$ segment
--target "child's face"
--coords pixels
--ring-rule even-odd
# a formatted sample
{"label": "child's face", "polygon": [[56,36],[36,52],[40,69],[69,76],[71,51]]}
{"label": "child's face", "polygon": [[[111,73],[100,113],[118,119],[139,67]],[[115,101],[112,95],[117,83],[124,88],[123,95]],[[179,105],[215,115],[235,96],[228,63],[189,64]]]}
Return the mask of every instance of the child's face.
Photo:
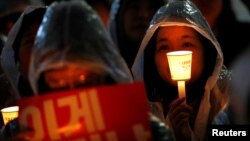
{"label": "child's face", "polygon": [[192,57],[192,65],[191,76],[191,80],[187,81],[187,82],[191,81],[192,82],[197,80],[200,76],[203,70],[204,59],[203,58],[203,53],[204,53],[202,44],[198,36],[198,33],[193,29],[189,27],[181,26],[167,26],[165,27],[160,27],[159,31],[156,38],[155,61],[155,62],[158,72],[163,79],[167,82],[171,84],[176,85],[177,83],[171,79],[170,71],[169,68],[166,54],[167,52],[183,50],[188,50],[193,52]]}

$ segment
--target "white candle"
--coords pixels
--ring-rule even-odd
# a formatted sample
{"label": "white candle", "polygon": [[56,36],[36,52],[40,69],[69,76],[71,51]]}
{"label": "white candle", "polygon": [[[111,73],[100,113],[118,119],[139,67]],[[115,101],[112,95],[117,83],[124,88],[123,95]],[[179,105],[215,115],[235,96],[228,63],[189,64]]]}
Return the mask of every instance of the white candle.
{"label": "white candle", "polygon": [[179,98],[184,97],[186,96],[185,87],[185,81],[178,81],[178,88]]}

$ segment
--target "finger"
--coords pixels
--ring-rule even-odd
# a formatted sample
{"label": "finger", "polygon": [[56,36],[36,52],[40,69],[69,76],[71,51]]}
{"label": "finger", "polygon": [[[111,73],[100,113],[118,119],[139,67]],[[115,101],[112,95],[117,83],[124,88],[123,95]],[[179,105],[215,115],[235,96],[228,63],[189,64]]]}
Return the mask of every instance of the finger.
{"label": "finger", "polygon": [[183,105],[179,105],[176,109],[172,109],[174,110],[168,112],[168,114],[171,119],[176,118],[176,116],[180,113],[187,113],[191,114],[193,111],[192,107],[186,104],[181,104]]}
{"label": "finger", "polygon": [[176,108],[176,107],[180,105],[184,102],[186,98],[184,97],[180,97],[182,98],[179,98],[175,100],[172,102],[171,103],[169,109],[169,111],[171,111]]}

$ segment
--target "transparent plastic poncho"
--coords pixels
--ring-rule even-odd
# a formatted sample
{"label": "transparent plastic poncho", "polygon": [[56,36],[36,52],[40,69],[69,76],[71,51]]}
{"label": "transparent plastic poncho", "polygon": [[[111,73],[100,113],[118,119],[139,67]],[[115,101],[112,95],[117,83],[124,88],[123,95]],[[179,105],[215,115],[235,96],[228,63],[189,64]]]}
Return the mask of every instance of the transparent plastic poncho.
{"label": "transparent plastic poncho", "polygon": [[[1,54],[1,64],[3,68],[3,70],[8,79],[10,84],[11,84],[14,95],[16,100],[21,98],[20,91],[19,93],[18,86],[20,75],[19,66],[19,62],[15,60],[15,56],[19,56],[17,50],[19,50],[20,46],[13,45],[17,43],[19,33],[20,33],[23,28],[23,25],[26,20],[30,20],[25,18],[29,16],[30,15],[36,13],[36,14],[40,12],[38,11],[45,11],[47,7],[43,6],[31,6],[26,8],[13,26],[10,31],[8,35],[8,37]],[[42,15],[38,15],[36,16],[40,16]]]}
{"label": "transparent plastic poncho", "polygon": [[196,140],[203,140],[205,133],[207,123],[210,110],[212,106],[210,102],[211,93],[218,99],[222,99],[223,96],[220,91],[218,87],[218,80],[226,78],[228,74],[226,70],[224,72],[223,65],[223,54],[220,46],[215,36],[207,22],[199,10],[191,1],[187,0],[170,0],[166,5],[161,7],[154,16],[144,37],[141,44],[132,68],[132,71],[135,81],[144,81],[144,51],[155,32],[159,27],[166,26],[182,26],[191,27],[211,42],[217,52],[216,62],[212,75],[208,78],[204,87],[205,91],[204,95],[201,101],[194,127],[193,136]]}
{"label": "transparent plastic poncho", "polygon": [[73,1],[70,3],[64,2],[58,3],[54,3],[48,8],[41,25],[38,31],[34,47],[32,52],[31,59],[29,79],[33,90],[38,95],[38,81],[42,73],[48,70],[55,69],[60,67],[73,65],[80,66],[94,72],[106,73],[117,83],[125,83],[132,82],[132,78],[130,72],[123,59],[120,55],[115,47],[97,13],[84,1]]}
{"label": "transparent plastic poncho", "polygon": [[152,20],[145,36],[144,37],[139,50],[136,58],[132,67],[133,74],[135,78],[135,80],[143,80],[143,58],[144,50],[155,31],[161,26],[187,26],[193,28],[202,35],[212,42],[218,52],[217,63],[214,74],[214,78],[217,78],[221,69],[223,65],[223,54],[221,50],[220,46],[211,29],[207,22],[199,10],[194,4],[187,0],[170,0],[169,3],[164,6],[161,7],[154,16]]}

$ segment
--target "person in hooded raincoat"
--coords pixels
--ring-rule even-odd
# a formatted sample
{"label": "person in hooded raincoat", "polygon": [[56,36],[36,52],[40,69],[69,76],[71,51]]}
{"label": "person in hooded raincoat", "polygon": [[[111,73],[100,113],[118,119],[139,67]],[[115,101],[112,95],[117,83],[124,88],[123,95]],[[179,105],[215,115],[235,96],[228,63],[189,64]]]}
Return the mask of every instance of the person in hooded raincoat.
{"label": "person in hooded raincoat", "polygon": [[[68,2],[64,1],[60,2],[56,2],[49,6],[45,14],[44,19],[39,29],[32,52],[30,65],[29,80],[35,95],[41,95],[55,91],[72,89],[81,87],[105,85],[108,85],[120,83],[132,83],[133,81],[130,71],[127,66],[116,47],[115,47],[102,22],[94,10],[85,2],[76,0]],[[154,127],[153,134],[155,141],[161,140],[162,141],[171,141],[172,137],[170,131],[156,117],[150,116],[149,120],[152,121],[152,126]],[[7,138],[15,137],[19,138],[23,130],[19,130],[19,126],[13,121],[6,126],[4,133],[12,132],[12,135],[7,136]],[[14,131],[8,131],[8,127],[12,127],[16,127]]]}
{"label": "person in hooded raincoat", "polygon": [[[37,35],[34,48],[32,52],[31,59],[29,78],[32,88],[36,95],[53,90],[78,88],[84,86],[95,86],[104,84],[123,83],[128,83],[132,82],[131,74],[124,61],[120,56],[119,52],[115,49],[113,43],[109,37],[103,24],[99,17],[88,4],[82,2],[74,1],[68,7],[66,2],[62,2],[58,4],[56,2],[51,5],[40,28]],[[80,13],[82,14],[75,14]]]}
{"label": "person in hooded raincoat", "polygon": [[250,60],[250,50],[249,48],[244,50],[237,59],[233,62],[231,70],[232,70],[231,80],[227,82],[229,83],[228,90],[229,96],[228,103],[224,109],[220,111],[220,112],[214,119],[213,124],[218,125],[249,125],[250,123],[250,94],[249,90],[250,84],[249,74],[250,66],[249,62]]}
{"label": "person in hooded raincoat", "polygon": [[17,100],[23,97],[29,96],[33,94],[30,86],[28,80],[28,72],[30,55],[33,44],[35,39],[36,33],[41,22],[46,9],[47,7],[39,6],[37,7],[30,7],[25,10],[12,28],[10,32],[7,40],[2,52],[1,57],[1,64],[3,67],[4,73],[0,77],[0,90],[1,104],[0,108],[2,108],[15,105]]}
{"label": "person in hooded raincoat", "polygon": [[[10,30],[17,20],[22,13],[27,7],[32,6],[42,6],[43,4],[44,3],[40,0],[0,0],[0,55],[1,53],[1,52],[7,39],[8,34]],[[0,73],[4,73],[3,72],[1,65],[0,66]]]}
{"label": "person in hooded raincoat", "polygon": [[141,42],[145,33],[150,22],[150,21],[155,13],[160,7],[166,3],[165,0],[153,0],[155,1],[149,0],[115,0],[112,4],[110,15],[110,19],[108,27],[110,33],[113,41],[115,42],[115,44],[118,48],[122,56],[125,60],[129,68],[133,67],[132,66]]}
{"label": "person in hooded raincoat", "polygon": [[[43,6],[43,1],[39,0],[0,0],[0,34],[1,38],[0,38],[2,42],[5,42],[7,39],[8,34],[12,27],[15,23],[19,17],[27,7],[32,6]],[[0,46],[0,52],[1,54],[2,47],[4,46]]]}
{"label": "person in hooded raincoat", "polygon": [[[204,139],[207,124],[211,122],[216,114],[224,104],[226,97],[223,93],[224,93],[226,85],[225,80],[229,79],[229,73],[223,66],[223,55],[220,46],[215,37],[208,24],[196,6],[190,0],[172,0],[164,6],[160,8],[154,16],[144,37],[133,65],[132,70],[135,81],[144,81],[146,86],[148,98],[150,102],[154,102],[151,105],[152,112],[172,127],[177,140],[186,140],[195,139],[201,141]],[[188,50],[193,52],[192,57],[191,79],[186,82],[186,98],[178,98],[178,90],[176,81],[172,81],[166,55],[167,52],[178,50]],[[186,99],[186,103],[182,104],[185,101]]]}

